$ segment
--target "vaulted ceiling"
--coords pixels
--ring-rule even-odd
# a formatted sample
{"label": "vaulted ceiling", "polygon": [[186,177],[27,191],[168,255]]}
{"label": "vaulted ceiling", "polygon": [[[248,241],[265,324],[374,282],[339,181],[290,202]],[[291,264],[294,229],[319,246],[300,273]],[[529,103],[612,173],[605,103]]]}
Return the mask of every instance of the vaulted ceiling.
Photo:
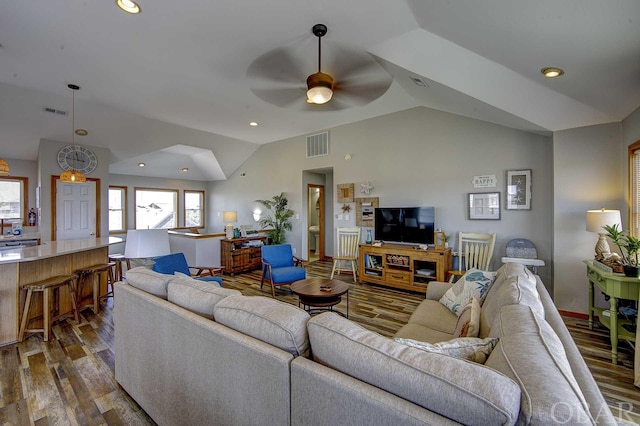
{"label": "vaulted ceiling", "polygon": [[[112,0],[25,0],[0,3],[0,157],[35,160],[41,139],[71,143],[71,116],[44,112],[44,106],[69,113],[72,104],[68,82],[82,86],[76,97],[75,127],[87,129],[90,135],[76,138],[76,143],[109,148],[112,153],[110,172],[206,180],[226,179],[259,145],[418,106],[425,106],[528,131],[548,133],[564,129],[622,120],[640,105],[640,3],[636,0],[540,0],[535,2],[506,0],[417,0],[395,1],[373,0],[272,1],[138,0],[143,12],[136,16],[123,13]],[[322,71],[332,75],[338,85],[333,100],[325,106],[305,104],[305,77],[317,71],[317,40],[310,30],[315,23],[327,24],[328,31],[322,40]],[[549,66],[562,67],[566,75],[556,79],[544,79],[539,69]],[[389,89],[378,92],[361,90],[379,79],[390,81]],[[142,170],[135,165],[142,160],[150,166]],[[190,167],[188,176],[180,172],[181,167]]]}

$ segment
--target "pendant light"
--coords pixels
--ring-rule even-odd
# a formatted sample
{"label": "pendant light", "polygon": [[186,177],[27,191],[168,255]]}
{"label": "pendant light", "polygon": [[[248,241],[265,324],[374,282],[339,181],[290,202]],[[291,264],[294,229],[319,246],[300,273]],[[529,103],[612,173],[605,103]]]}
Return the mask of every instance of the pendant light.
{"label": "pendant light", "polygon": [[307,95],[307,102],[313,104],[325,104],[331,100],[333,93],[333,79],[329,74],[321,73],[321,39],[327,32],[327,27],[322,24],[315,24],[312,29],[313,34],[318,37],[318,72],[310,75],[307,79],[307,84],[308,88]]}
{"label": "pendant light", "polygon": [[76,85],[72,84],[68,84],[68,88],[73,89],[72,96],[72,145],[74,149],[72,152],[72,165],[71,169],[66,170],[61,174],[60,179],[62,182],[69,183],[86,183],[86,176],[81,172],[75,169],[75,102],[75,92],[81,88]]}
{"label": "pendant light", "polygon": [[10,170],[8,164],[4,159],[0,158],[0,175],[8,175]]}

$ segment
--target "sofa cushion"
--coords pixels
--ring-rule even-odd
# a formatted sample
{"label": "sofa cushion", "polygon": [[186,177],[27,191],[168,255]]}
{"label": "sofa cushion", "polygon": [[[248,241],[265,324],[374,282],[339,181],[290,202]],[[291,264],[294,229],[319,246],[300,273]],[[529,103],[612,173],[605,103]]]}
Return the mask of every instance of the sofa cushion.
{"label": "sofa cushion", "polygon": [[470,269],[444,294],[440,300],[441,303],[458,316],[462,310],[471,300],[474,296],[482,303],[486,294],[496,275],[496,272],[483,271],[476,269]]}
{"label": "sofa cushion", "polygon": [[502,283],[499,283],[499,287],[490,290],[481,309],[480,322],[480,330],[479,337],[486,337],[490,335],[494,337],[500,337],[499,331],[494,329],[493,325],[498,315],[500,308],[507,305],[523,304],[531,307],[536,314],[544,318],[544,309],[537,290],[535,275],[522,265],[518,265],[522,268],[514,267],[505,268],[508,274]]}
{"label": "sofa cushion", "polygon": [[452,336],[457,337],[477,337],[479,332],[480,309],[481,310],[479,301],[474,297],[468,305],[464,307],[460,315],[457,320],[456,326]]}
{"label": "sofa cushion", "polygon": [[216,304],[214,308],[214,315],[216,322],[223,324],[233,329],[280,348],[296,356],[308,356],[309,350],[309,342],[307,330],[307,322],[310,317],[307,312],[299,308],[277,300],[260,296],[230,296]]}
{"label": "sofa cushion", "polygon": [[126,279],[127,283],[146,292],[167,300],[167,288],[169,281],[175,276],[171,275],[161,274],[143,266],[139,266],[126,271]]}
{"label": "sofa cushion", "polygon": [[507,305],[500,309],[495,327],[500,328],[501,339],[499,343],[485,364],[507,375],[519,384],[522,392],[520,422],[524,424],[593,424],[593,419],[589,413],[586,400],[574,376],[561,341],[548,323],[529,306],[523,305]]}
{"label": "sofa cushion", "polygon": [[481,364],[484,364],[498,342],[498,338],[490,338],[482,339],[475,337],[462,337],[446,341],[433,344],[425,342],[417,341],[412,339],[394,338],[396,342],[412,347],[429,352],[437,353],[461,359],[464,359]]}
{"label": "sofa cushion", "polygon": [[210,319],[214,319],[214,306],[226,297],[234,295],[241,295],[241,291],[221,288],[219,284],[215,282],[207,282],[194,279],[186,275],[177,272],[169,282],[167,290],[169,301],[190,311]]}
{"label": "sofa cushion", "polygon": [[435,343],[449,340],[453,338],[452,333],[446,333],[418,324],[412,323],[408,323],[395,333],[394,338],[404,338],[416,340],[424,342]]}
{"label": "sofa cushion", "polygon": [[362,327],[334,313],[323,313],[309,320],[308,327],[313,356],[315,361],[375,386],[460,423],[474,425],[499,424],[513,424],[518,416],[520,401],[520,389],[512,380],[496,371],[474,363],[438,354],[426,352],[400,344]]}
{"label": "sofa cushion", "polygon": [[425,299],[425,300],[421,302],[412,314],[408,322],[410,324],[418,324],[450,335],[454,332],[457,320],[457,316],[451,312],[448,308],[443,305],[436,300]]}

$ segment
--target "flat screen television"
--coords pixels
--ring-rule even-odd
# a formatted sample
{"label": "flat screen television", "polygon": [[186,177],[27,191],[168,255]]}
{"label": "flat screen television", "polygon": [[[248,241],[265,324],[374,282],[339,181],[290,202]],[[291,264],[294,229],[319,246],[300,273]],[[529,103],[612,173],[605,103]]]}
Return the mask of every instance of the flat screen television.
{"label": "flat screen television", "polygon": [[408,207],[404,208],[375,208],[375,239],[390,242],[421,244],[434,244],[435,212],[434,207]]}

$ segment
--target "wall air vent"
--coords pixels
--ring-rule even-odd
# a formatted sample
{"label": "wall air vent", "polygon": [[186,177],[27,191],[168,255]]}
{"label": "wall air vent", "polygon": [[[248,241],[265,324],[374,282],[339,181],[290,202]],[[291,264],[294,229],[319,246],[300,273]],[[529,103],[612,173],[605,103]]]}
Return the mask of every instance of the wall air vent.
{"label": "wall air vent", "polygon": [[68,112],[63,110],[56,109],[51,107],[46,107],[46,106],[42,108],[44,112],[50,113],[55,115],[66,116],[68,115]]}
{"label": "wall air vent", "polygon": [[316,134],[307,136],[306,140],[307,152],[307,158],[317,157],[322,156],[328,156],[329,133],[325,132]]}

